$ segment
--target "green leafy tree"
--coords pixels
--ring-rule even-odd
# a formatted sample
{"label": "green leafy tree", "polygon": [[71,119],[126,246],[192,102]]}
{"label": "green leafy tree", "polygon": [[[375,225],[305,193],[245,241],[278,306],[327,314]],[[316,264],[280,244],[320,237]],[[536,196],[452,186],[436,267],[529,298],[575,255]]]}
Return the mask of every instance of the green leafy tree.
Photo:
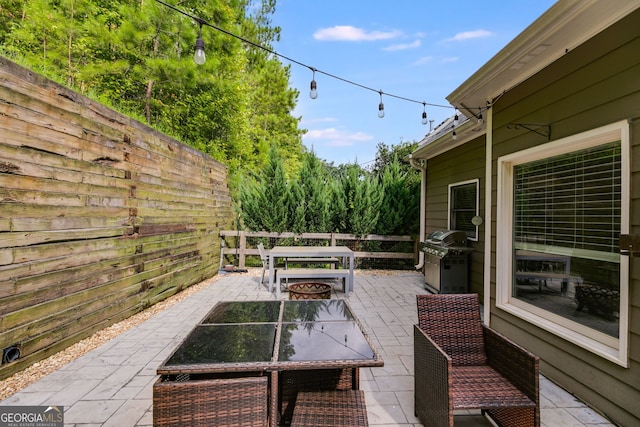
{"label": "green leafy tree", "polygon": [[0,26],[12,29],[5,36],[3,41],[4,51],[9,54],[28,58],[30,66],[37,71],[49,76],[53,76],[62,83],[73,87],[78,83],[77,78],[80,71],[80,67],[91,60],[91,41],[87,29],[93,27],[96,22],[97,6],[90,0],[61,0],[57,1],[37,0],[32,0],[24,3],[23,13],[19,17],[14,14],[0,17],[9,19],[11,23],[3,21]]}
{"label": "green leafy tree", "polygon": [[0,4],[0,44],[3,44],[7,36],[12,30],[13,26],[17,24],[22,18],[24,7],[24,0],[3,0]]}
{"label": "green leafy tree", "polygon": [[[192,59],[194,46],[200,27],[195,20],[155,1],[109,0],[7,0],[0,5],[0,52],[34,70],[95,98],[99,101],[143,121],[225,163],[229,168],[232,195],[237,187],[239,171],[257,174],[267,163],[269,144],[274,143],[282,148],[287,173],[295,173],[299,167],[301,154],[305,151],[301,141],[302,130],[298,129],[299,119],[291,115],[297,101],[297,91],[289,87],[290,70],[268,52],[206,25],[202,26],[202,37],[206,43],[207,61],[198,67]],[[202,0],[183,0],[178,8],[217,27],[268,48],[279,36],[279,28],[270,24],[276,0],[217,2]]]}
{"label": "green leafy tree", "polygon": [[399,144],[389,146],[382,142],[377,145],[376,157],[372,168],[372,172],[379,175],[389,164],[398,161],[401,172],[411,172],[416,171],[410,166],[409,156],[418,146],[418,142],[406,142],[406,141]]}
{"label": "green leafy tree", "polygon": [[259,2],[245,2],[245,14],[250,18],[242,21],[243,36],[252,43],[246,44],[247,65],[246,69],[250,108],[248,117],[249,125],[247,136],[253,150],[250,163],[243,166],[258,169],[266,163],[268,150],[271,144],[275,143],[279,147],[288,176],[294,176],[300,167],[301,155],[306,151],[301,138],[303,131],[299,129],[300,118],[292,115],[300,92],[289,86],[290,66],[284,66],[276,56],[254,45],[258,45],[273,51],[272,42],[280,39],[280,28],[272,25],[271,17],[275,10],[276,0],[263,0]]}

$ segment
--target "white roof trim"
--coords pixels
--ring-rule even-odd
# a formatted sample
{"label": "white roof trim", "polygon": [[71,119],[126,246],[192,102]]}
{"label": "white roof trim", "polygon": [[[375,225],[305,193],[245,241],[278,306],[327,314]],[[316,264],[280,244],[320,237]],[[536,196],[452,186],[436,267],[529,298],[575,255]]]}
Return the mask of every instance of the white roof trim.
{"label": "white roof trim", "polygon": [[640,0],[559,0],[504,48],[447,97],[450,103],[470,115],[464,107],[474,108],[485,107],[487,102],[494,99],[543,69],[569,51],[575,48],[640,7]]}

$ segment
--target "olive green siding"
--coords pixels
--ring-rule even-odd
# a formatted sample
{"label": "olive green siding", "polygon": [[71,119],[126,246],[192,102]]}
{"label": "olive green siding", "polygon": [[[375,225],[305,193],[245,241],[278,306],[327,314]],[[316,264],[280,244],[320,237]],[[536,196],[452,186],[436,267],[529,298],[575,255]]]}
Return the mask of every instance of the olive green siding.
{"label": "olive green siding", "polygon": [[[544,124],[550,126],[550,139],[555,140],[626,119],[631,122],[631,234],[640,234],[640,120],[640,11],[636,11],[616,24],[562,57],[543,70],[504,94],[493,104],[492,201],[492,236],[496,230],[497,159],[501,156],[548,142],[547,136],[521,128],[516,130],[510,123]],[[629,304],[629,367],[623,368],[507,313],[495,307],[495,240],[492,244],[491,284],[491,326],[504,333],[541,357],[542,372],[623,426],[640,425],[640,315],[640,258],[633,258],[630,263],[630,296],[621,304]]]}
{"label": "olive green siding", "polygon": [[[448,185],[475,179],[479,179],[479,208],[480,216],[484,215],[485,145],[484,135],[461,146],[428,160],[426,171],[426,231],[427,235],[433,231],[448,228]],[[478,241],[469,241],[470,246],[474,248],[470,260],[469,281],[470,291],[483,295],[484,228],[484,224],[478,227]]]}

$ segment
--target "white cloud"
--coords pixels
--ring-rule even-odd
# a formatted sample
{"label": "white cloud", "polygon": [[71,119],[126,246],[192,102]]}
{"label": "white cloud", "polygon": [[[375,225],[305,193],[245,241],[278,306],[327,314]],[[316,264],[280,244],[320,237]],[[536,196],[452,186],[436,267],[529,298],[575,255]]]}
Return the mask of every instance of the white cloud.
{"label": "white cloud", "polygon": [[413,49],[417,48],[421,46],[421,41],[419,40],[415,40],[415,41],[411,43],[399,44],[392,45],[385,48],[383,48],[383,50],[388,51],[397,51]]}
{"label": "white cloud", "polygon": [[479,30],[469,31],[458,33],[451,38],[446,40],[451,41],[463,41],[473,39],[488,37],[494,34],[488,30]]}
{"label": "white cloud", "polygon": [[413,64],[415,66],[423,65],[429,63],[433,61],[433,56],[424,56],[415,61]]}
{"label": "white cloud", "polygon": [[319,129],[309,130],[303,137],[304,140],[311,140],[320,142],[324,145],[331,147],[346,147],[353,146],[361,142],[367,142],[373,140],[373,136],[363,132],[353,132],[345,131],[334,128],[326,128],[324,129]]}
{"label": "white cloud", "polygon": [[307,119],[303,116],[301,123],[302,126],[305,126],[316,123],[325,123],[334,122],[338,121],[338,119],[333,117],[325,117],[319,118]]}
{"label": "white cloud", "polygon": [[335,26],[333,27],[320,29],[315,32],[313,36],[316,40],[327,41],[371,41],[392,39],[398,37],[403,34],[399,31],[390,31],[386,32],[378,31],[367,31],[363,29],[351,26]]}

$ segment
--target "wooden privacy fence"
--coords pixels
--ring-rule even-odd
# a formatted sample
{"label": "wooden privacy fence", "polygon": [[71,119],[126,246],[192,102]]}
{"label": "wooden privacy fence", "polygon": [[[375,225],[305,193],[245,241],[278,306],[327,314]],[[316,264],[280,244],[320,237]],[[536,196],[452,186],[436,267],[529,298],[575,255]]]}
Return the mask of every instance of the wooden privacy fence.
{"label": "wooden privacy fence", "polygon": [[216,274],[220,247],[219,229],[231,228],[233,219],[225,165],[154,130],[0,57],[0,351],[9,356],[0,366],[1,379],[161,300]]}
{"label": "wooden privacy fence", "polygon": [[277,233],[228,230],[222,230],[219,235],[223,237],[224,251],[224,260],[221,256],[221,264],[229,262],[240,268],[261,265],[257,244],[262,242],[267,250],[272,247],[278,245],[294,246],[299,245],[334,245],[347,246],[354,251],[357,268],[374,268],[413,269],[418,257],[418,247],[419,241],[417,237],[406,235],[395,236],[375,235],[358,236],[351,234],[329,233],[304,233],[298,234],[290,232]]}

